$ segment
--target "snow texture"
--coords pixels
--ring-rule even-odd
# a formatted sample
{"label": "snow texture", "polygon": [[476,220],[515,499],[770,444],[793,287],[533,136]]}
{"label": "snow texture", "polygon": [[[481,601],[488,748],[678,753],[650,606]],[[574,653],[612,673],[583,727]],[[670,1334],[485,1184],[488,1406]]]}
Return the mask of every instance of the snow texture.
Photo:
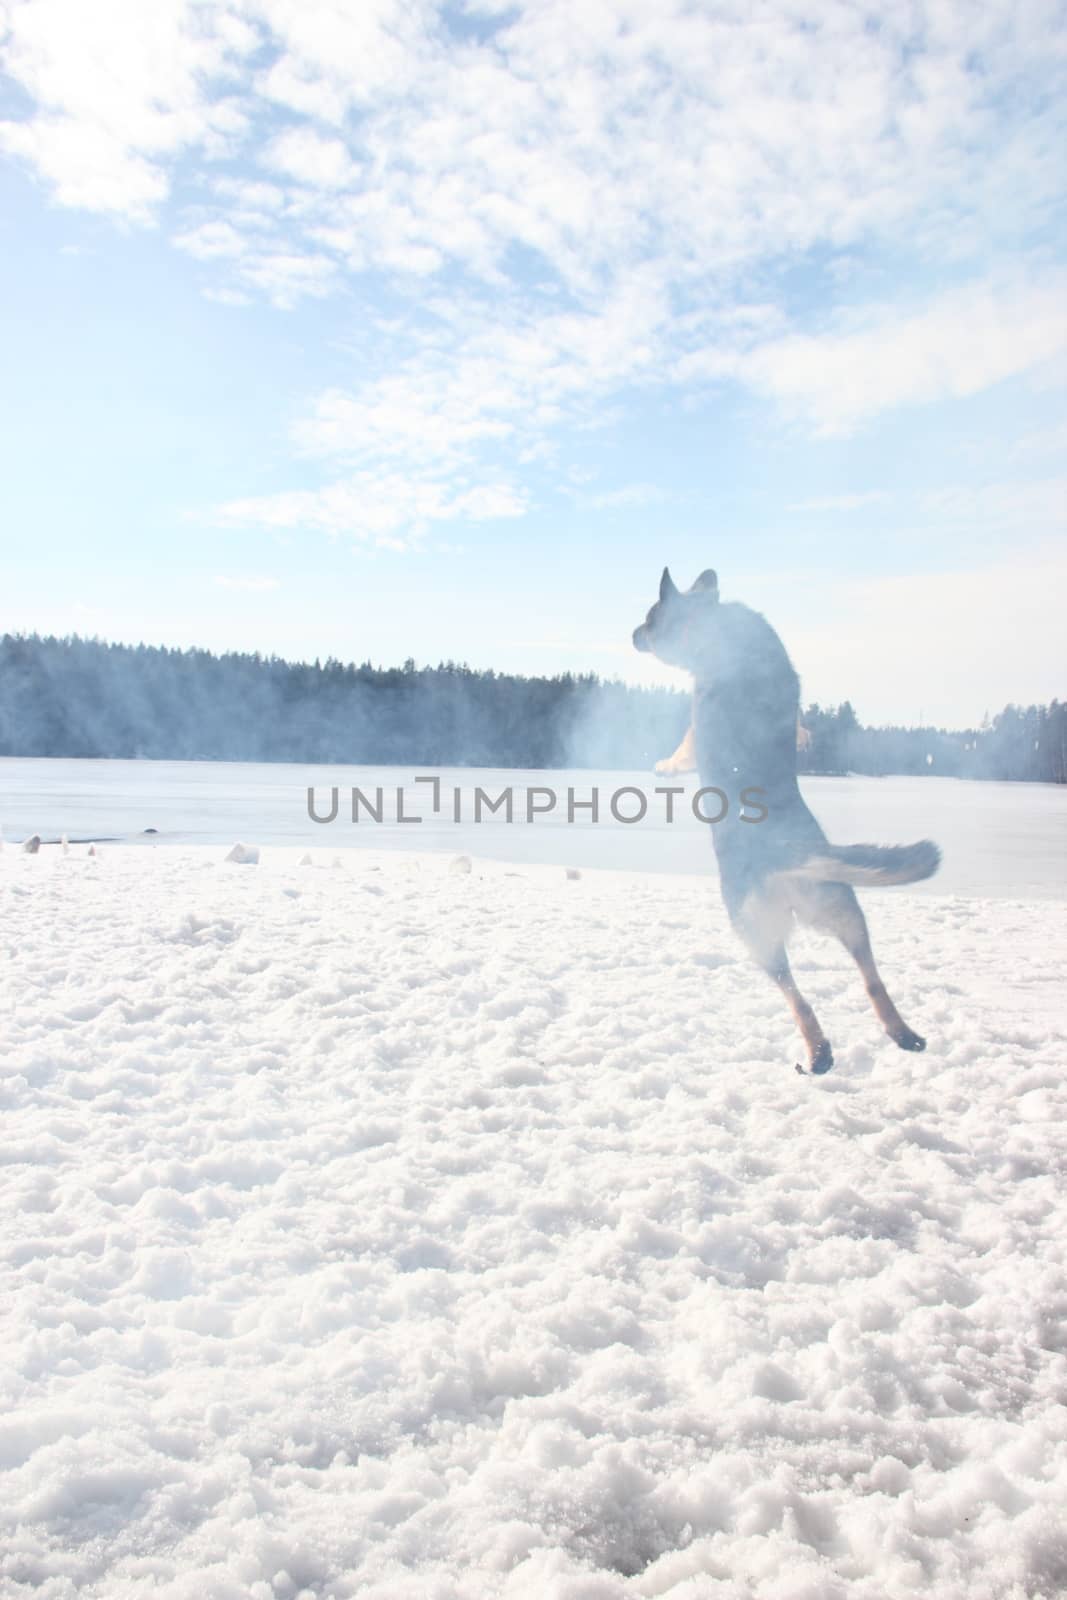
{"label": "snow texture", "polygon": [[256,872],[225,863],[222,850],[107,850],[0,854],[3,1216],[0,1594],[44,1600],[494,1600],[913,1600],[1052,1599],[1067,1587],[1067,1283],[1065,1279],[1063,903],[866,895],[877,957],[905,1017],[931,1041],[926,1056],[903,1055],[882,1036],[840,947],[798,936],[794,967],[835,1045],[836,1069],[822,1081],[793,1073],[798,1043],[782,1001],[729,934],[713,877],[645,876],[475,861],[458,876],[443,855],[264,851]]}

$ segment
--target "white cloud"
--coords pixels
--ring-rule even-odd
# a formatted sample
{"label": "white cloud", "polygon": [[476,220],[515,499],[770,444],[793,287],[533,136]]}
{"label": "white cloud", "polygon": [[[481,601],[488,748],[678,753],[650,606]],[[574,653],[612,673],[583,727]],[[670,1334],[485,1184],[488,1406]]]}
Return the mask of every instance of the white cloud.
{"label": "white cloud", "polygon": [[176,236],[174,242],[195,258],[205,261],[229,257],[238,257],[245,253],[247,246],[244,236],[227,221],[213,221],[201,225]]}
{"label": "white cloud", "polygon": [[293,128],[287,130],[272,141],[261,157],[264,165],[315,189],[332,190],[342,189],[355,181],[358,171],[343,140],[335,137],[325,138],[310,129]]}
{"label": "white cloud", "polygon": [[169,193],[169,169],[182,152],[196,145],[210,155],[221,154],[245,130],[245,113],[228,91],[227,80],[256,40],[253,31],[225,8],[189,4],[187,0],[154,0],[150,8],[135,0],[99,0],[89,7],[76,0],[7,0],[0,67],[32,97],[35,112],[27,119],[0,122],[0,146],[25,159],[53,186],[60,203],[145,220]]}
{"label": "white cloud", "polygon": [[84,127],[69,117],[0,124],[0,148],[24,158],[52,183],[61,203],[138,218],[146,218],[167,193],[169,183],[162,168],[127,147],[107,129],[99,126]]}
{"label": "white cloud", "polygon": [[459,486],[434,479],[378,472],[363,472],[314,490],[303,490],[233,501],[218,509],[219,522],[270,529],[324,532],[332,536],[343,536],[375,547],[402,550],[416,547],[433,524],[463,521],[486,521],[512,518],[523,515],[527,505],[521,493],[505,482]]}
{"label": "white cloud", "polygon": [[239,275],[242,283],[258,290],[279,308],[288,309],[306,297],[320,298],[329,294],[337,274],[336,263],[327,256],[296,252],[279,252],[265,250],[246,255],[240,263]]}
{"label": "white cloud", "polygon": [[[871,0],[695,7],[686,0],[620,0],[609,6],[554,0],[479,9],[476,36],[433,0],[96,0],[6,0],[2,66],[28,98],[28,113],[0,125],[0,142],[42,178],[60,202],[143,222],[161,215],[220,301],[263,297],[281,308],[340,292],[371,300],[386,280],[402,331],[353,358],[353,378],[314,399],[296,431],[298,449],[379,481],[404,467],[414,482],[405,502],[423,523],[470,492],[473,479],[495,494],[504,454],[516,470],[547,459],[553,436],[610,416],[613,398],[646,385],[738,381],[820,435],[846,434],[889,409],[975,394],[1010,377],[1048,375],[1067,345],[1062,278],[1005,276],[1002,269],[1058,196],[1062,101],[1053,90],[1066,27],[1053,0],[944,0],[896,9]],[[885,249],[911,284],[911,306],[855,304],[847,316],[800,314],[781,270],[808,262],[821,301],[863,281],[856,264]],[[344,480],[321,491],[321,525],[362,524]],[[921,299],[914,287],[931,259],[950,260],[956,285]],[[180,161],[183,205],[175,216],[167,199]],[[468,475],[442,488],[441,472]]]}
{"label": "white cloud", "polygon": [[[580,295],[597,295],[639,263],[656,262],[667,280],[683,288],[773,255],[824,244],[834,250],[948,218],[958,238],[977,220],[986,239],[991,191],[1009,232],[1059,190],[1053,156],[1057,109],[1035,92],[1050,83],[1063,25],[1052,5],[994,0],[980,14],[951,0],[927,11],[887,14],[884,6],[829,0],[805,13],[788,0],[771,0],[755,20],[747,8],[694,9],[682,0],[621,0],[613,7],[574,6],[567,0],[514,6],[481,43],[451,32],[442,7],[427,0],[367,0],[346,8],[327,0],[103,0],[10,0],[5,69],[31,95],[35,110],[8,135],[57,187],[65,203],[117,209],[128,178],[130,215],[139,216],[166,192],[168,171],[182,151],[245,139],[244,150],[305,205],[295,235],[329,227],[361,266],[393,261],[398,248],[460,266],[487,280],[510,275],[515,247],[539,253],[543,271]],[[107,136],[86,159],[74,139],[55,145],[55,122],[84,136]],[[303,122],[278,130],[276,107]],[[1017,91],[1023,80],[1035,91],[1024,106]]]}
{"label": "white cloud", "polygon": [[424,0],[361,0],[359,5],[339,5],[330,0],[251,0],[244,9],[269,29],[272,40],[281,48],[275,62],[257,78],[257,92],[289,109],[327,123],[340,123],[346,114],[408,93],[417,64],[432,51],[438,8]]}
{"label": "white cloud", "polygon": [[880,412],[900,406],[973,395],[1004,380],[1024,374],[1053,374],[1067,353],[1067,274],[1059,271],[1028,282],[979,282],[945,291],[920,310],[906,315],[887,309],[863,316],[862,325],[815,335],[792,334],[720,360],[720,371],[740,376],[827,435],[848,433]]}

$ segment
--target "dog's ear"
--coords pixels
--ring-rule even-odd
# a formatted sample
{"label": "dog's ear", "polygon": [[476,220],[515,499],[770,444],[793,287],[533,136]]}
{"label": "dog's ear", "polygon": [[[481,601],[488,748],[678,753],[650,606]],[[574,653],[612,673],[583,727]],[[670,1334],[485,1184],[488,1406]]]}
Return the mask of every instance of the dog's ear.
{"label": "dog's ear", "polygon": [[696,579],[692,586],[692,592],[703,591],[718,599],[718,582],[715,570],[707,569]]}
{"label": "dog's ear", "polygon": [[665,567],[661,578],[659,592],[659,599],[662,604],[669,598],[677,597],[678,592],[669,572],[669,568]]}

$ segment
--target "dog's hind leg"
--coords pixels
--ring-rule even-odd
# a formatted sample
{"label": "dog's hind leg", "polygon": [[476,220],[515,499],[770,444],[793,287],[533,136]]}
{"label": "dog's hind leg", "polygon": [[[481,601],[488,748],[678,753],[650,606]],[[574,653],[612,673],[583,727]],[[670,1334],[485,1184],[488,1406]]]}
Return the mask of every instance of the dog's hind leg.
{"label": "dog's hind leg", "polygon": [[827,1073],[833,1065],[832,1050],[810,1005],[798,988],[793,977],[783,945],[766,969],[785,997],[803,1037],[808,1051],[810,1072],[817,1074]]}
{"label": "dog's hind leg", "polygon": [[865,917],[851,887],[839,884],[826,884],[814,889],[801,914],[813,925],[838,937],[858,965],[872,1006],[886,1033],[901,1049],[918,1052],[925,1049],[926,1041],[904,1022],[885,988],[874,959]]}
{"label": "dog's hind leg", "polygon": [[759,895],[748,898],[734,920],[734,925],[757,962],[780,989],[788,1004],[807,1047],[810,1071],[819,1075],[829,1071],[833,1064],[832,1050],[810,1005],[798,989],[789,964],[785,946],[785,936],[792,919],[791,910],[780,902]]}

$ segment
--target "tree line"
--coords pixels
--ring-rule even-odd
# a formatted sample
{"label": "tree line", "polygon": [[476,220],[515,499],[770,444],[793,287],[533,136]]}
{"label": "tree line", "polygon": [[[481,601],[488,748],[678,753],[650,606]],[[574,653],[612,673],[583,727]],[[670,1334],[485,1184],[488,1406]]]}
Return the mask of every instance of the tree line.
{"label": "tree line", "polygon": [[987,712],[978,728],[953,731],[931,727],[869,727],[861,725],[848,700],[834,709],[811,704],[802,713],[809,742],[798,754],[799,771],[811,773],[860,773],[870,775],[910,774],[1061,783],[1067,782],[1067,703],[1055,699],[1049,705],[1007,706],[991,718]]}
{"label": "tree line", "polygon": [[[586,673],[535,677],[475,670],[451,661],[420,669],[411,659],[395,669],[328,660],[296,664],[273,656],[110,644],[92,638],[5,634],[0,641],[0,755],[298,762],[432,766],[646,768],[675,749],[689,721],[690,697],[680,690],[634,687]],[[834,708],[810,705],[803,714],[809,743],[798,755],[801,772],[908,773],[1067,782],[1067,705],[1008,707],[973,730],[864,727],[848,701]]]}

